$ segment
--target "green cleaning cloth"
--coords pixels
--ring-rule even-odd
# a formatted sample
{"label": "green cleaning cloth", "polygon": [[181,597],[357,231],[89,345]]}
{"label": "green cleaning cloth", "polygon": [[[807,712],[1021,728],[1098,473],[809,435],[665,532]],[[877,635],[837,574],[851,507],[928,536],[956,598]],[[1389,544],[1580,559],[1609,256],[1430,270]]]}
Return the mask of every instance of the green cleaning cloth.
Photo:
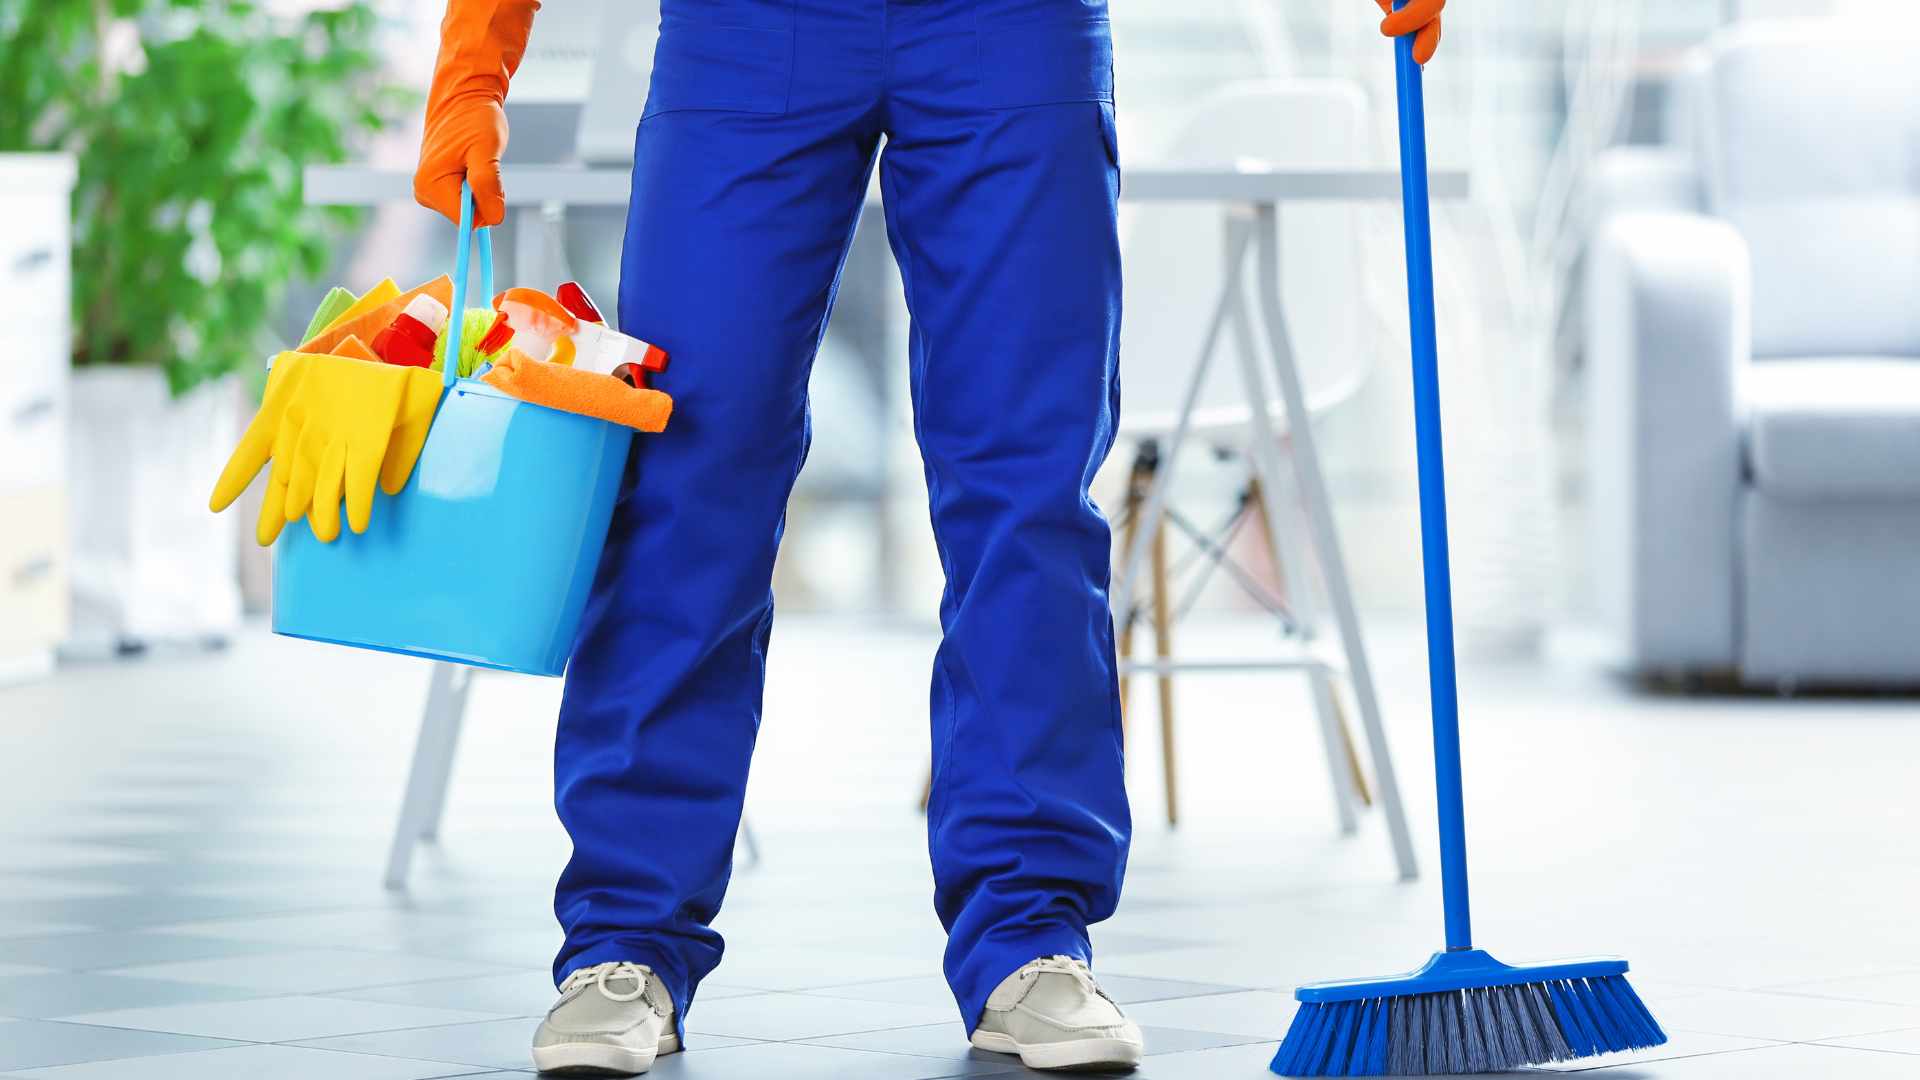
{"label": "green cleaning cloth", "polygon": [[357,298],[353,292],[341,286],[333,286],[323,298],[304,334],[299,338],[301,342],[311,341],[330,323],[355,303]]}
{"label": "green cleaning cloth", "polygon": [[[468,308],[462,326],[462,346],[458,370],[459,377],[470,377],[483,360],[478,351],[478,345],[492,327],[497,313],[492,308]],[[443,371],[447,336],[444,329],[436,340],[434,351],[435,359],[432,370]]]}

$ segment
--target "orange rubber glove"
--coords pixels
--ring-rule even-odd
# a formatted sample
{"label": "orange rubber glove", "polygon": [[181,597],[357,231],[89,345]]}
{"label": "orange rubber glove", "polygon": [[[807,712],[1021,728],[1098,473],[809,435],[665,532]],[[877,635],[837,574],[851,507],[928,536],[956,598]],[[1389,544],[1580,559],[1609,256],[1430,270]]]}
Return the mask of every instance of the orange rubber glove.
{"label": "orange rubber glove", "polygon": [[1391,38],[1415,34],[1414,57],[1417,63],[1424,65],[1431,60],[1441,41],[1441,14],[1447,0],[1412,0],[1400,11],[1393,11],[1392,0],[1375,0],[1387,16],[1382,24],[1382,32]]}
{"label": "orange rubber glove", "polygon": [[509,82],[524,54],[539,0],[449,0],[441,29],[441,42],[427,104],[420,158],[414,180],[415,200],[457,222],[460,211],[462,178],[470,183],[474,192],[477,227],[497,225],[504,219],[504,201],[499,162],[509,137],[504,109]]}

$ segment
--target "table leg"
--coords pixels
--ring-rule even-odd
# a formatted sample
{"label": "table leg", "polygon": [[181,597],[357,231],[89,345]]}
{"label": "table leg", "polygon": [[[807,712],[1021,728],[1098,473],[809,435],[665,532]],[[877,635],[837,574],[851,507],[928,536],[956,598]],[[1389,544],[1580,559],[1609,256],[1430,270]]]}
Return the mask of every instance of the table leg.
{"label": "table leg", "polygon": [[1277,207],[1271,203],[1259,206],[1255,240],[1256,288],[1282,396],[1292,421],[1290,429],[1296,477],[1306,504],[1309,525],[1321,564],[1367,738],[1399,874],[1405,881],[1418,877],[1418,867],[1391,758],[1357,612],[1320,465],[1304,391],[1296,367],[1281,300]]}

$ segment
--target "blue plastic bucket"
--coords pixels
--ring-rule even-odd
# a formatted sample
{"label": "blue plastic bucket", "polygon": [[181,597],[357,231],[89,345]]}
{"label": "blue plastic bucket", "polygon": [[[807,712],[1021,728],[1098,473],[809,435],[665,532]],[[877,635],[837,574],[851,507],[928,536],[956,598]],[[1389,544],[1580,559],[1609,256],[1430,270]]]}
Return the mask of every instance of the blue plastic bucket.
{"label": "blue plastic bucket", "polygon": [[399,496],[377,498],[368,531],[321,544],[302,522],[291,523],[277,543],[272,628],[278,634],[539,675],[558,676],[564,669],[599,560],[632,436],[626,427],[518,401],[478,380],[462,379],[444,397],[412,478]]}
{"label": "blue plastic bucket", "polygon": [[[450,379],[412,477],[398,496],[377,495],[369,529],[321,544],[303,523],[291,523],[276,544],[272,628],[277,634],[528,674],[558,676],[565,667],[606,537],[633,432],[624,426],[519,401],[477,379]],[[447,357],[458,357],[470,221],[462,220]],[[490,244],[479,230],[484,293],[492,294]]]}

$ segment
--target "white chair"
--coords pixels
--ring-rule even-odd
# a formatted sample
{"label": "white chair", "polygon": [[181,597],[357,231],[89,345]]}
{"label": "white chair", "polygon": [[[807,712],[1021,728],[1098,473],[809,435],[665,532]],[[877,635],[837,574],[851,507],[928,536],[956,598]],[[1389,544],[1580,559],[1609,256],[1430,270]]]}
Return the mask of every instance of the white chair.
{"label": "white chair", "polygon": [[[1178,820],[1171,678],[1179,671],[1266,670],[1303,672],[1310,681],[1341,829],[1354,832],[1360,807],[1372,803],[1340,702],[1338,681],[1348,680],[1371,748],[1391,840],[1403,876],[1413,876],[1413,857],[1341,552],[1334,538],[1330,509],[1308,425],[1294,418],[1270,381],[1274,361],[1291,362],[1302,384],[1309,422],[1350,398],[1368,376],[1358,214],[1351,203],[1323,202],[1283,207],[1278,218],[1282,302],[1293,347],[1289,358],[1268,357],[1259,346],[1252,313],[1263,309],[1240,273],[1257,219],[1231,221],[1223,233],[1218,205],[1156,205],[1130,210],[1123,237],[1127,293],[1122,335],[1123,438],[1136,448],[1120,526],[1122,571],[1113,594],[1121,640],[1124,702],[1132,673],[1158,677],[1168,821]],[[1288,79],[1236,84],[1201,102],[1162,157],[1192,167],[1356,168],[1367,165],[1365,97],[1354,85],[1330,79]],[[1270,656],[1212,660],[1177,656],[1171,644],[1175,602],[1167,551],[1168,527],[1186,536],[1204,575],[1220,569],[1277,619],[1287,644]],[[1187,434],[1246,471],[1238,511],[1221,529],[1209,530],[1188,521],[1171,496],[1172,476],[1156,500],[1162,447],[1174,434],[1187,401]],[[1271,583],[1232,562],[1225,541],[1247,523],[1262,532],[1273,563]],[[1209,348],[1195,333],[1217,316],[1238,365],[1216,365],[1195,390],[1195,352]],[[1155,635],[1155,660],[1137,663],[1132,656],[1133,629],[1150,604]],[[1284,450],[1293,458],[1293,473],[1279,467]],[[1334,642],[1322,641],[1328,621],[1330,607]],[[1289,519],[1296,504],[1305,521]]]}

